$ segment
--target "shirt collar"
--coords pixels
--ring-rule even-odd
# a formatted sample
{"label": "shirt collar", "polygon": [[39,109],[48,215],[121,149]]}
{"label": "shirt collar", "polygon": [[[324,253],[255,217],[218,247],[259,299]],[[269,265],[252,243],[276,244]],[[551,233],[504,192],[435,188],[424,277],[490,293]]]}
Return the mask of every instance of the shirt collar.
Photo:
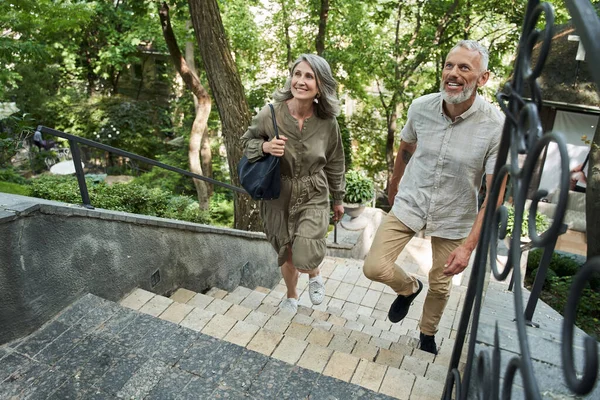
{"label": "shirt collar", "polygon": [[[464,120],[474,113],[480,108],[482,100],[481,96],[477,93],[474,101],[470,108],[456,118],[459,119]],[[440,114],[446,118],[450,118],[444,113],[443,106],[443,97],[440,91],[439,110]]]}

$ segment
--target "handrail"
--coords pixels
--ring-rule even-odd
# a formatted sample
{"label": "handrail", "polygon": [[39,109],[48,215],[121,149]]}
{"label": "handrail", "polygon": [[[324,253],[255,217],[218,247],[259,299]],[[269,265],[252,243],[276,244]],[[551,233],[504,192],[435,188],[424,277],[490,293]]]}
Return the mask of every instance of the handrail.
{"label": "handrail", "polygon": [[81,160],[78,143],[113,153],[121,156],[139,161],[178,173],[187,176],[205,181],[240,193],[247,194],[247,192],[242,188],[229,184],[166,164],[129,152],[84,138],[39,125],[37,131],[66,139],[68,139],[74,163],[84,208],[93,209],[93,207],[90,203],[89,196],[82,167],[81,166]]}
{"label": "handrail", "polygon": [[[74,164],[83,206],[88,209],[94,209],[90,201],[84,174],[81,164],[81,158],[78,143],[113,153],[121,156],[139,161],[190,177],[197,179],[235,191],[244,194],[249,194],[242,188],[200,175],[175,167],[129,152],[84,138],[40,125],[39,125],[35,131],[63,138],[68,140]],[[337,223],[334,223],[334,243],[337,243]]]}

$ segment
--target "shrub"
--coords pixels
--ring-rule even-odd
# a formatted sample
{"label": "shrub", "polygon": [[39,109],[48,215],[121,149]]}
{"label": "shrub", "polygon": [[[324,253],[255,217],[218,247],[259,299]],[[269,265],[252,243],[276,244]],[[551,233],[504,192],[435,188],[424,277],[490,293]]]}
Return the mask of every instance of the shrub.
{"label": "shrub", "polygon": [[211,220],[213,224],[223,226],[232,227],[234,219],[234,205],[231,196],[223,193],[214,193],[210,200],[210,204],[209,208]]}
{"label": "shrub", "polygon": [[186,196],[172,196],[168,202],[163,216],[167,218],[180,219],[192,222],[207,224],[210,224],[210,216],[208,212],[200,210],[199,204],[190,197]]}
{"label": "shrub", "polygon": [[[547,217],[539,212],[536,212],[536,230],[538,235],[547,230],[550,225]],[[508,212],[507,224],[507,228],[506,233],[507,237],[512,237],[512,233],[514,228],[514,207],[509,204],[506,208]],[[529,232],[528,230],[529,216],[529,210],[526,209],[524,213],[521,229],[521,237],[527,237]]]}
{"label": "shrub", "polygon": [[[548,269],[546,273],[546,278],[544,282],[543,288],[545,289],[549,289],[552,285],[552,279],[557,277],[557,274],[552,269]],[[531,273],[531,282],[535,281],[536,276],[539,271],[539,268],[535,268]]]}
{"label": "shrub", "polygon": [[[148,188],[144,186],[135,184],[116,184],[109,186],[103,182],[95,183],[90,179],[86,179],[89,194],[92,205],[99,208],[182,220],[199,223],[210,223],[209,214],[200,210],[197,202],[187,196],[174,196],[163,190],[156,188]],[[73,177],[56,176],[46,175],[32,180],[31,195],[36,197],[75,204],[80,204],[81,200],[77,180]]]}
{"label": "shrub", "polygon": [[[558,253],[553,253],[549,265],[549,267],[540,298],[557,311],[563,315],[568,295],[572,282],[573,276],[577,274],[581,266],[579,262],[569,255]],[[575,324],[589,334],[596,337],[596,339],[600,338],[600,325],[598,320],[600,317],[600,274],[594,274],[584,290],[578,306],[578,310]],[[542,254],[542,249],[534,249],[529,252],[527,267],[526,284],[532,285],[538,271],[538,267]]]}
{"label": "shrub", "polygon": [[[597,340],[600,339],[600,294],[588,288],[585,287],[579,301],[576,316],[576,325]],[[551,283],[552,291],[543,291],[540,298],[553,308],[563,314],[566,306],[569,292],[572,285],[572,281],[573,277],[553,277]]]}
{"label": "shrub", "polygon": [[5,182],[16,183],[14,184],[25,185],[29,182],[11,166],[0,169],[0,181]]}
{"label": "shrub", "polygon": [[[576,274],[581,266],[582,265],[572,257],[564,254],[554,252],[550,261],[549,268],[555,272],[557,276],[561,277],[568,276],[572,276]],[[543,253],[543,249],[534,249],[529,252],[527,264],[527,271],[530,272],[538,267]]]}
{"label": "shrub", "polygon": [[373,199],[374,195],[374,185],[373,180],[358,172],[353,170],[346,173],[345,177],[346,179],[346,191],[344,199],[345,203],[357,204],[361,204]]}

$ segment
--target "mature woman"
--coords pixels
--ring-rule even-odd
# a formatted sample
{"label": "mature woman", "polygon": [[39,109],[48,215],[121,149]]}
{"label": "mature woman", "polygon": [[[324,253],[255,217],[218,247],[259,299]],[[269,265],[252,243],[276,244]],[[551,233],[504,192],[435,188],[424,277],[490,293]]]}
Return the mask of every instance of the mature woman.
{"label": "mature woman", "polygon": [[264,107],[253,120],[252,124],[241,139],[250,162],[258,160],[267,153],[281,158],[281,194],[279,199],[261,202],[261,213],[264,223],[264,230],[268,239],[278,254],[278,261],[287,289],[287,298],[280,304],[280,308],[293,312],[297,312],[298,300],[297,284],[300,273],[307,273],[309,277],[309,296],[313,304],[319,304],[324,300],[325,290],[319,267],[326,253],[326,236],[329,223],[329,193],[334,199],[334,219],[340,220],[344,212],[342,201],[345,189],[344,172],[344,155],[340,133],[336,118],[339,113],[339,103],[336,93],[336,84],[329,65],[324,59],[316,55],[305,54],[296,59],[283,89],[274,92],[274,107],[280,139],[275,139],[269,106]]}

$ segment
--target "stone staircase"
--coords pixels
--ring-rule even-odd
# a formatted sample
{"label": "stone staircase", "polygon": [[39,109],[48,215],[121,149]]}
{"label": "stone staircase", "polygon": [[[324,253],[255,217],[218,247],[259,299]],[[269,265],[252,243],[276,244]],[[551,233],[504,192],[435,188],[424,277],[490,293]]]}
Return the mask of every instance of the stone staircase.
{"label": "stone staircase", "polygon": [[168,298],[139,289],[124,298],[121,305],[159,318],[281,361],[329,377],[360,386],[371,391],[399,399],[440,399],[454,342],[455,328],[458,323],[457,311],[464,289],[455,287],[436,338],[440,348],[438,356],[418,350],[418,320],[426,290],[416,299],[407,317],[401,323],[393,324],[387,320],[387,310],[396,295],[386,286],[369,280],[362,274],[362,261],[327,257],[321,267],[326,287],[325,301],[316,307],[311,304],[307,293],[308,277],[303,273],[298,287],[300,295],[298,313],[294,314],[277,309],[286,292],[283,281],[273,289],[258,287],[252,290],[240,286],[230,292],[214,288],[205,294],[179,289]]}
{"label": "stone staircase", "polygon": [[[440,351],[437,356],[417,350],[418,323],[425,291],[416,300],[408,315],[401,323],[393,324],[386,320],[387,309],[395,296],[386,286],[369,281],[362,273],[362,261],[327,257],[322,265],[322,274],[325,279],[326,299],[320,306],[312,306],[306,292],[307,276],[299,280],[300,306],[297,314],[282,312],[277,306],[285,296],[283,282],[272,289],[239,287],[229,293],[215,288],[204,294],[179,289],[166,298],[137,288],[118,304],[90,294],[85,295],[32,334],[0,347],[0,399],[216,399],[220,398],[249,399],[426,399],[440,399],[458,322],[464,289],[460,284],[455,285],[437,336]],[[426,275],[429,255],[417,239],[398,261],[413,274]]]}

